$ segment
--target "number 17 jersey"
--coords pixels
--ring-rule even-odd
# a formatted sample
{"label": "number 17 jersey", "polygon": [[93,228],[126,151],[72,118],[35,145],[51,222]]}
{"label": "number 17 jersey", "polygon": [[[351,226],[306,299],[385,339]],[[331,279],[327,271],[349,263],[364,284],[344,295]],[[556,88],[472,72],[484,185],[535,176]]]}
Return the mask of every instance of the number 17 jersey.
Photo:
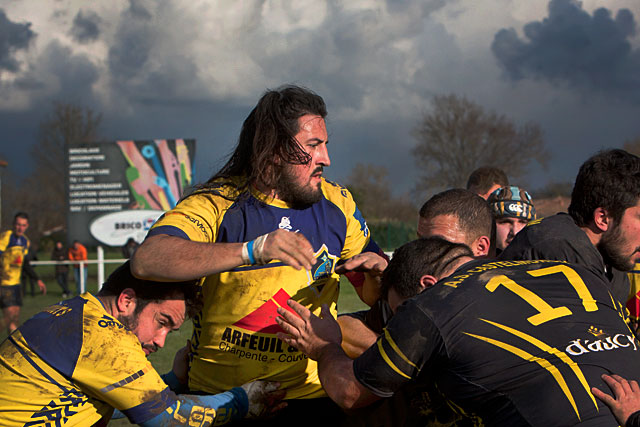
{"label": "number 17 jersey", "polygon": [[354,372],[360,382],[379,396],[387,396],[411,379],[425,382],[435,380],[440,390],[457,406],[487,425],[514,425],[553,426],[570,425],[617,425],[609,409],[597,400],[590,391],[593,386],[609,391],[600,375],[614,373],[630,379],[640,379],[639,344],[625,322],[623,307],[611,295],[603,280],[584,268],[557,261],[525,260],[518,261],[472,262],[464,265],[453,274],[402,305],[376,344],[355,361]]}

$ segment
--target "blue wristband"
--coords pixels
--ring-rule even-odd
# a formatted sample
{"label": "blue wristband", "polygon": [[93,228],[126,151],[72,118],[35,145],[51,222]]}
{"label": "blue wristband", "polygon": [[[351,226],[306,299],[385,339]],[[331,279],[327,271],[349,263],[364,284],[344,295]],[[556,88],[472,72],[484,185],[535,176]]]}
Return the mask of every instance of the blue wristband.
{"label": "blue wristband", "polygon": [[253,241],[249,241],[247,245],[248,257],[249,257],[250,265],[255,265],[255,259],[253,253],[253,248],[255,240],[251,240]]}

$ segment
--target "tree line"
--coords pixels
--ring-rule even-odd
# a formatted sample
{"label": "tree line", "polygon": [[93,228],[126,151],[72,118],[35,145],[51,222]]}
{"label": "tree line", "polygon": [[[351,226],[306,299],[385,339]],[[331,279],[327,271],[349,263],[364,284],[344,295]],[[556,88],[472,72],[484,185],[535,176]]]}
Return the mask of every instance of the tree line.
{"label": "tree line", "polygon": [[[491,111],[465,97],[451,94],[435,96],[429,108],[425,110],[412,132],[415,144],[412,150],[416,165],[421,173],[413,189],[408,194],[394,195],[388,177],[388,170],[383,166],[368,164],[356,164],[344,183],[349,188],[365,217],[371,222],[389,222],[412,223],[419,207],[415,200],[425,200],[430,195],[447,188],[464,187],[469,174],[479,166],[493,166],[501,168],[516,182],[536,163],[545,168],[549,157],[541,127],[533,122],[518,124],[506,115]],[[67,166],[66,148],[70,143],[103,140],[100,127],[102,116],[89,108],[57,101],[48,116],[43,118],[39,125],[37,143],[29,150],[35,166],[29,175],[21,179],[10,173],[11,165],[2,180],[2,227],[10,226],[13,214],[20,209],[32,213],[30,233],[34,238],[66,226],[66,192],[65,177]],[[572,183],[553,182],[538,192],[542,198],[569,194]],[[640,156],[640,138],[624,143],[624,149]]]}

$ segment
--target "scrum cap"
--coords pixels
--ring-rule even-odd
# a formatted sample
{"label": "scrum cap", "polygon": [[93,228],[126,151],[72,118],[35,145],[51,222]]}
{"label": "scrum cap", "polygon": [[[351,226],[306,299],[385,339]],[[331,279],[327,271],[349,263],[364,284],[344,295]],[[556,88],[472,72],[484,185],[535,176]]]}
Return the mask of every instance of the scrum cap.
{"label": "scrum cap", "polygon": [[536,211],[530,196],[524,189],[516,186],[506,186],[495,190],[489,197],[487,201],[491,208],[495,218],[510,217],[522,218],[528,221],[532,220],[536,218]]}

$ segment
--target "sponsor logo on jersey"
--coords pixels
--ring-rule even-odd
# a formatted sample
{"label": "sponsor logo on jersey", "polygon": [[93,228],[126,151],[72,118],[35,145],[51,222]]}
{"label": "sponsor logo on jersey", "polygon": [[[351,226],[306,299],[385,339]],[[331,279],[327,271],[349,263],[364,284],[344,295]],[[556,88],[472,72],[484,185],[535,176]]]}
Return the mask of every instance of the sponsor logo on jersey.
{"label": "sponsor logo on jersey", "polygon": [[629,348],[637,352],[637,342],[634,336],[621,333],[616,334],[612,336],[608,336],[603,330],[591,325],[587,332],[599,339],[584,339],[578,338],[573,340],[566,346],[565,351],[572,356],[578,356],[593,352],[610,351],[622,348]]}
{"label": "sponsor logo on jersey", "polygon": [[369,234],[369,230],[365,220],[363,216],[357,207],[356,208],[354,213],[354,217],[360,224],[360,228],[366,238]]}
{"label": "sponsor logo on jersey", "polygon": [[185,214],[186,215],[184,215],[187,220],[191,222],[208,238],[208,234],[205,226],[197,219]]}
{"label": "sponsor logo on jersey", "polygon": [[116,327],[119,329],[123,329],[125,327],[121,323],[110,317],[106,315],[102,315],[104,316],[98,321],[98,326],[102,328],[107,328],[107,327],[111,328]]}
{"label": "sponsor logo on jersey", "polygon": [[280,221],[278,228],[282,229],[291,230],[292,228],[291,224],[290,219],[289,217],[283,216]]}

